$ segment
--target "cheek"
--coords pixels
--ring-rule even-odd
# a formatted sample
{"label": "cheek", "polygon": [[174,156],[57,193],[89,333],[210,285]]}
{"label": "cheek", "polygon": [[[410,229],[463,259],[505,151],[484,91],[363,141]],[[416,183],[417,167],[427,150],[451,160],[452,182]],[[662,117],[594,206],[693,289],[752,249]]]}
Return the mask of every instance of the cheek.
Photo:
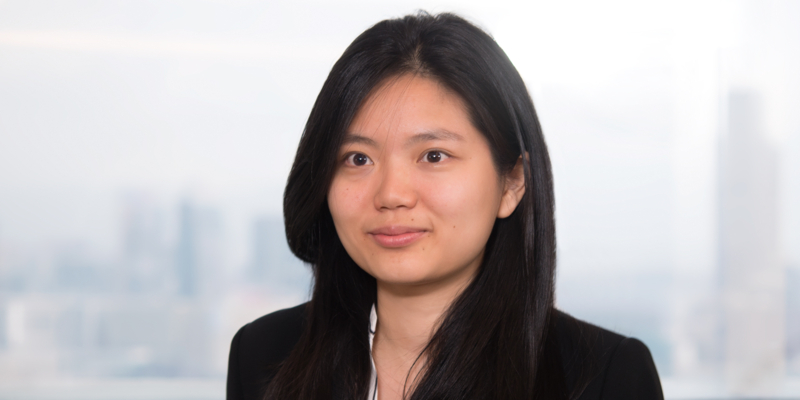
{"label": "cheek", "polygon": [[327,197],[328,201],[328,205],[338,236],[349,253],[353,251],[353,247],[358,239],[361,227],[361,221],[365,214],[365,210],[371,205],[366,203],[368,199],[363,188],[350,182],[334,179]]}
{"label": "cheek", "polygon": [[362,207],[361,204],[364,198],[362,190],[358,190],[354,185],[335,179],[331,184],[331,188],[328,194],[328,202],[329,208],[335,223],[339,220],[340,221],[346,220],[358,214],[357,211]]}
{"label": "cheek", "polygon": [[449,223],[449,228],[458,230],[462,228],[473,230],[484,230],[488,224],[489,230],[494,223],[499,207],[500,194],[498,181],[494,173],[489,174],[473,173],[479,171],[465,171],[465,173],[455,176],[443,177],[427,181],[421,192],[432,212],[444,222]]}

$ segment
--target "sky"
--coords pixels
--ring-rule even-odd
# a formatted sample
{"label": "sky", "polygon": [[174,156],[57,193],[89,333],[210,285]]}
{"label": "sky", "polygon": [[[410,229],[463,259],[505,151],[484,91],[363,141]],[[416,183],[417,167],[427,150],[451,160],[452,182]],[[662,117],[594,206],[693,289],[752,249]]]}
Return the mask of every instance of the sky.
{"label": "sky", "polygon": [[[0,117],[0,239],[25,249],[70,240],[109,255],[118,250],[121,206],[128,195],[144,196],[168,209],[187,197],[223,210],[232,266],[242,266],[247,256],[247,226],[256,215],[280,215],[282,190],[307,114],[333,62],[355,36],[378,20],[419,10],[458,12],[490,32],[516,65],[533,95],[552,154],[556,184],[559,252],[567,274],[669,270],[712,271],[715,264],[715,158],[720,130],[720,95],[730,84],[758,86],[766,93],[768,134],[778,144],[798,145],[786,98],[797,99],[796,91],[775,89],[786,74],[783,52],[795,42],[781,38],[797,11],[797,3],[775,2],[754,8],[753,3],[713,1],[689,2],[416,2],[96,1],[0,1]],[[788,199],[797,198],[797,188],[786,184]],[[784,237],[800,236],[788,222]],[[766,62],[750,62],[754,53]]]}

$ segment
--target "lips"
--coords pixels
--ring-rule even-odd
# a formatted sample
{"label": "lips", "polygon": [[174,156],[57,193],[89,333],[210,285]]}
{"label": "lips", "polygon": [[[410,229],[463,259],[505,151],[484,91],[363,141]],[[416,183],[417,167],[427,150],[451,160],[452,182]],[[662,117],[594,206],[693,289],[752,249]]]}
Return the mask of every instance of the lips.
{"label": "lips", "polygon": [[424,236],[428,231],[424,229],[404,226],[391,226],[386,226],[367,232],[380,246],[391,248],[397,248],[406,246],[411,244]]}

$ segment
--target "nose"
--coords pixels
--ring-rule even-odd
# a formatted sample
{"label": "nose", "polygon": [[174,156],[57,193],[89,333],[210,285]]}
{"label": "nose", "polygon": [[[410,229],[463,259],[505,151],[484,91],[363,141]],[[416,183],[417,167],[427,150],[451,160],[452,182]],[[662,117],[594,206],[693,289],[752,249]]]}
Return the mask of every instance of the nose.
{"label": "nose", "polygon": [[412,208],[416,205],[418,197],[413,182],[413,174],[408,169],[401,166],[386,164],[379,175],[381,180],[374,198],[374,204],[376,209],[381,210],[392,210],[400,208]]}

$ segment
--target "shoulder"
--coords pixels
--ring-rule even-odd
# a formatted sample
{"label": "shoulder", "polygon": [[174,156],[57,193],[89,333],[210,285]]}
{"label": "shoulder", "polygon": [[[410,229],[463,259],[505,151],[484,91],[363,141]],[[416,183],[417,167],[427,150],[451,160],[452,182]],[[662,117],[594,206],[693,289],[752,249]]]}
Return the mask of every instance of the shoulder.
{"label": "shoulder", "polygon": [[556,338],[560,350],[567,386],[573,394],[572,398],[583,400],[597,399],[664,399],[656,368],[648,348],[640,340],[623,336],[577,319],[556,309],[553,315]]}
{"label": "shoulder", "polygon": [[241,335],[240,344],[243,348],[255,350],[259,349],[265,351],[264,355],[268,360],[282,361],[287,355],[292,346],[286,347],[296,343],[302,331],[307,303],[277,311],[261,317],[242,327],[236,335]]}
{"label": "shoulder", "polygon": [[245,325],[237,332],[232,341],[229,357],[227,383],[227,399],[260,399],[264,389],[282,361],[287,358],[292,349],[298,341],[302,334],[307,302],[298,306],[274,312],[259,318]]}

